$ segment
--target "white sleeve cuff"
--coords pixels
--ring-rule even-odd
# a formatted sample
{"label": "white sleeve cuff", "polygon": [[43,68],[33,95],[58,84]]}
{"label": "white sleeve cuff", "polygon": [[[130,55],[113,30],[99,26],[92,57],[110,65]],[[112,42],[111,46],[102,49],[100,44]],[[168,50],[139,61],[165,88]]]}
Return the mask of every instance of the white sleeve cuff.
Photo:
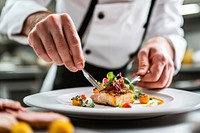
{"label": "white sleeve cuff", "polygon": [[175,70],[174,75],[176,75],[179,71],[181,67],[181,63],[184,56],[187,44],[185,40],[181,37],[177,35],[170,35],[166,37],[171,43],[171,44],[174,49],[175,54],[174,59]]}
{"label": "white sleeve cuff", "polygon": [[[33,1],[18,1],[13,4],[11,3],[7,3],[7,5],[3,8],[2,13],[2,17],[0,21],[0,32],[8,35],[9,38],[23,44],[27,44],[28,42],[27,37],[22,35],[18,35],[16,34],[20,34],[22,30],[23,24],[26,19],[29,15],[39,11],[47,11],[47,8],[44,7]],[[18,10],[21,9],[22,9],[23,7],[23,10]]]}

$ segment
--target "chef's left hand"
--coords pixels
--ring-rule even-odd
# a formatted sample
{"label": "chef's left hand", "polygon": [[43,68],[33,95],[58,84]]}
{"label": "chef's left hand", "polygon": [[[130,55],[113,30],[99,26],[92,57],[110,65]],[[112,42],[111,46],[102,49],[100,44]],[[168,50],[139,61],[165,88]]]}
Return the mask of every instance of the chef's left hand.
{"label": "chef's left hand", "polygon": [[25,108],[21,106],[20,102],[7,99],[1,99],[0,97],[0,111],[5,111],[7,109],[16,110],[27,111],[27,109],[25,109]]}
{"label": "chef's left hand", "polygon": [[138,87],[139,86],[151,89],[156,88],[163,88],[168,87],[171,83],[173,78],[174,70],[174,64],[173,60],[174,56],[174,51],[170,43],[166,38],[162,37],[156,37],[149,39],[144,45],[144,47],[139,51],[138,56],[138,70],[137,75],[139,75],[143,76],[141,81],[138,83]]}

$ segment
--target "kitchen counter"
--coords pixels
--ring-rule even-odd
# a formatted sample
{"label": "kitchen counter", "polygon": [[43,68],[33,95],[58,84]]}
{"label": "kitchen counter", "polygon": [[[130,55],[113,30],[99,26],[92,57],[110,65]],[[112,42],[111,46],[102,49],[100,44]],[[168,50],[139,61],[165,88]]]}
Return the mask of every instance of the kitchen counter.
{"label": "kitchen counter", "polygon": [[182,64],[182,66],[180,70],[180,72],[200,72],[200,64]]}
{"label": "kitchen counter", "polygon": [[[178,114],[168,115],[152,118],[143,119],[129,120],[97,120],[85,119],[71,118],[72,123],[75,125],[75,133],[199,133],[200,131],[200,110],[196,110],[191,112]],[[30,110],[37,111],[44,111],[44,110],[37,108],[31,107]],[[44,131],[38,131],[35,133],[47,133]],[[200,91],[195,91],[195,93],[199,93],[200,95]]]}
{"label": "kitchen counter", "polygon": [[1,65],[0,70],[0,97],[3,98],[10,98],[9,91],[13,91],[26,90],[30,90],[32,94],[33,93],[39,92],[39,89],[47,72],[47,70],[45,69],[41,69],[40,67],[36,66],[19,66],[7,65],[3,67]]}
{"label": "kitchen counter", "polygon": [[175,88],[189,90],[200,90],[200,64],[187,64],[189,65],[183,64],[178,74],[174,76],[173,81],[170,87]]}

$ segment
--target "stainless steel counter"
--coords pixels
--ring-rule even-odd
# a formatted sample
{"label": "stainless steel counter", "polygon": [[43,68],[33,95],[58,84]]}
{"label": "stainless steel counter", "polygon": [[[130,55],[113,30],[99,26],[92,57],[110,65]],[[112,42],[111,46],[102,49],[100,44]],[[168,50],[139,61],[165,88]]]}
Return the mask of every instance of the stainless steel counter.
{"label": "stainless steel counter", "polygon": [[47,70],[39,68],[38,66],[12,66],[14,67],[6,68],[1,67],[0,70],[0,97],[3,98],[10,98],[9,95],[9,91],[13,90],[16,91],[25,89],[29,89],[31,92],[32,93],[38,92],[40,87],[47,72]]}

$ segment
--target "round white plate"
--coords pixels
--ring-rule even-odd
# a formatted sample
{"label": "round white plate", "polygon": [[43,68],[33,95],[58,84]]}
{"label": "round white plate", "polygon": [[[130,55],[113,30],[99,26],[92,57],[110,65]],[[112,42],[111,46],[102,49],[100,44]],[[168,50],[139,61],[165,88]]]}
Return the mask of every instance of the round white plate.
{"label": "round white plate", "polygon": [[36,94],[25,97],[24,100],[25,104],[45,109],[62,113],[72,117],[82,118],[97,119],[138,119],[145,118],[154,117],[171,114],[181,113],[190,111],[195,110],[200,108],[200,95],[195,93],[175,89],[171,88],[168,88],[158,91],[143,90],[144,93],[161,98],[166,102],[163,105],[147,107],[143,104],[133,104],[131,108],[122,108],[106,106],[96,104],[95,108],[84,107],[74,106],[71,105],[71,98],[77,95],[84,94],[89,98],[92,93],[94,87],[81,87],[79,88],[72,88],[46,92]]}

